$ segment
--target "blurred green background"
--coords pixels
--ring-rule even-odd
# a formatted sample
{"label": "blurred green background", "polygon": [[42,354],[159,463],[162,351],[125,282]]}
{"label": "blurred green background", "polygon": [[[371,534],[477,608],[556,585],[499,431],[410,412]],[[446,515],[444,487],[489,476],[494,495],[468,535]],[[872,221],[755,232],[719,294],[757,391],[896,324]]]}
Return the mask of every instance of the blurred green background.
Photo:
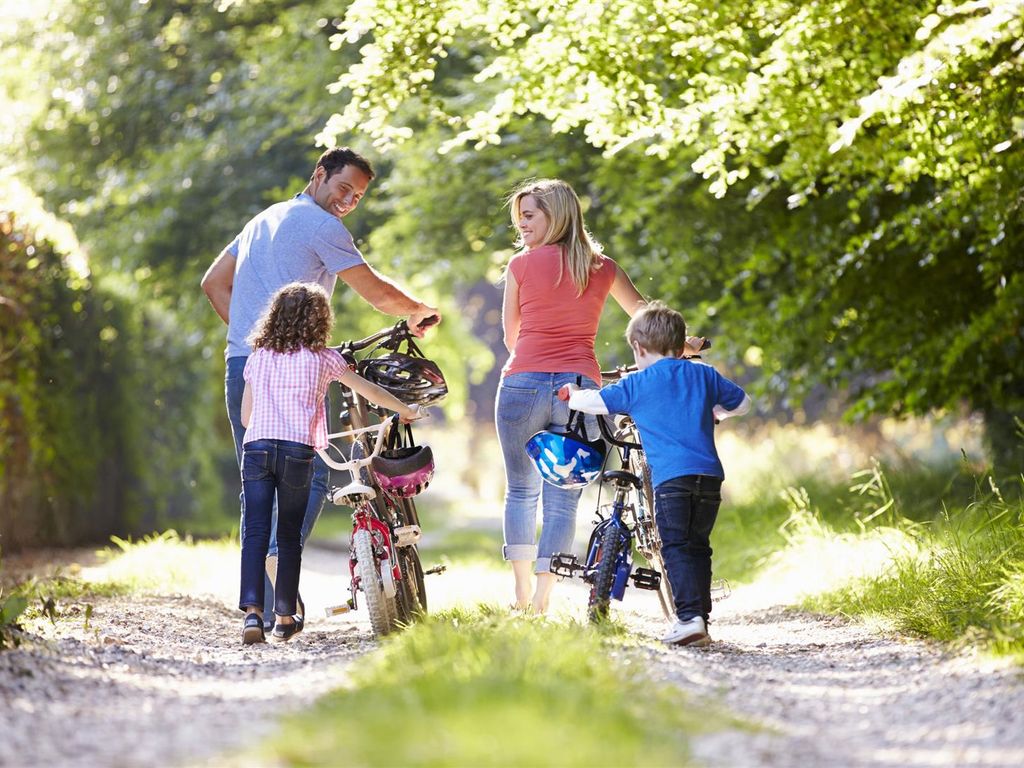
{"label": "blurred green background", "polygon": [[[502,198],[524,177],[557,176],[570,181],[582,196],[590,229],[645,293],[679,307],[694,332],[715,338],[711,362],[753,391],[758,413],[729,428],[754,446],[772,445],[772,425],[802,425],[812,435],[842,436],[865,456],[904,449],[894,430],[954,457],[964,449],[1005,477],[1021,472],[1024,389],[1022,241],[1024,55],[1021,2],[664,2],[295,2],[288,0],[42,0],[0,4],[0,388],[0,548],[79,543],[165,528],[211,532],[228,530],[236,516],[237,475],[222,397],[224,330],[198,287],[207,265],[255,212],[302,189],[322,145],[348,144],[371,157],[380,172],[364,202],[346,221],[372,265],[443,308],[446,322],[423,344],[453,385],[439,422],[472,461],[441,464],[438,482],[482,496],[500,494],[500,464],[489,433],[500,346],[498,278],[514,241]],[[390,321],[339,289],[336,341],[365,334]],[[609,307],[597,349],[605,365],[626,361],[622,312]],[[788,473],[783,451],[768,472]]]}

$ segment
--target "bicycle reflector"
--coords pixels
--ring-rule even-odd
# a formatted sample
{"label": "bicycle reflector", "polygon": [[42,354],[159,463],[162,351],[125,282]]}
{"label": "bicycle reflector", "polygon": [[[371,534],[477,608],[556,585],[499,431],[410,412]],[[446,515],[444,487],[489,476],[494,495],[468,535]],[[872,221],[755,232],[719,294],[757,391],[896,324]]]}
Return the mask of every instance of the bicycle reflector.
{"label": "bicycle reflector", "polygon": [[525,449],[543,479],[554,486],[569,489],[585,487],[599,476],[605,459],[606,448],[603,440],[589,440],[586,435],[582,413],[577,413],[576,425],[572,426],[573,419],[572,414],[564,431],[543,430],[535,434],[527,441]]}

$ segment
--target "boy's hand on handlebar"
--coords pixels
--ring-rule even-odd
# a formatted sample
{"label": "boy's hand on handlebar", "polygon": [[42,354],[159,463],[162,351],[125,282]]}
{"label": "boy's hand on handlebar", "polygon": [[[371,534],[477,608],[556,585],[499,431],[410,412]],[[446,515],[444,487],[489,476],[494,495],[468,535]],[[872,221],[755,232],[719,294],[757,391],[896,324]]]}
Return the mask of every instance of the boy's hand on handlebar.
{"label": "boy's hand on handlebar", "polygon": [[407,406],[405,413],[399,413],[401,423],[406,424],[425,418],[429,418],[429,412],[418,404]]}
{"label": "boy's hand on handlebar", "polygon": [[407,324],[410,331],[415,337],[422,337],[428,328],[441,322],[441,314],[437,308],[421,305],[420,309],[410,315],[407,320]]}
{"label": "boy's hand on handlebar", "polygon": [[567,402],[572,394],[580,389],[576,384],[566,384],[557,390],[557,396],[560,401]]}
{"label": "boy's hand on handlebar", "polygon": [[702,351],[711,347],[711,340],[705,337],[693,336],[688,336],[684,346],[684,355],[697,355]]}

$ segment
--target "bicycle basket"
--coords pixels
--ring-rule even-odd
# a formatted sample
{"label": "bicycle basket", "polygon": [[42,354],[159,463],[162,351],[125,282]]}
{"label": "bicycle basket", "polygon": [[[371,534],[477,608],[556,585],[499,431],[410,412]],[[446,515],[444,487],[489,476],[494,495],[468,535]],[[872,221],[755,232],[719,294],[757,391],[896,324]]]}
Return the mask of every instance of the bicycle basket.
{"label": "bicycle basket", "polygon": [[605,459],[606,447],[603,439],[589,440],[586,433],[583,414],[579,412],[570,412],[569,421],[563,431],[545,430],[536,433],[527,442],[525,448],[535,467],[545,481],[555,486],[568,489],[585,487],[599,476]]}
{"label": "bicycle basket", "polygon": [[434,475],[435,467],[431,448],[425,445],[421,446],[415,445],[409,425],[405,425],[405,440],[397,428],[392,431],[388,439],[388,446],[377,456],[371,460],[371,469],[375,479],[382,489],[393,496],[407,498],[417,495],[427,488]]}

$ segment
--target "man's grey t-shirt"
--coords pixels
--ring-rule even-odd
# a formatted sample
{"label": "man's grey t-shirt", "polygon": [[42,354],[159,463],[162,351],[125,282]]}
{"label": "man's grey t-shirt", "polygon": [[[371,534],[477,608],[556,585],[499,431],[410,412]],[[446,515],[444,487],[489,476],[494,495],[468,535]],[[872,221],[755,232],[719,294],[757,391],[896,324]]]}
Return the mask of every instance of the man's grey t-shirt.
{"label": "man's grey t-shirt", "polygon": [[321,208],[311,196],[301,193],[290,200],[273,205],[250,220],[226,250],[237,258],[229,310],[226,358],[250,355],[251,349],[246,340],[278,289],[292,282],[316,282],[332,295],[338,272],[363,263],[364,259],[342,221]]}

